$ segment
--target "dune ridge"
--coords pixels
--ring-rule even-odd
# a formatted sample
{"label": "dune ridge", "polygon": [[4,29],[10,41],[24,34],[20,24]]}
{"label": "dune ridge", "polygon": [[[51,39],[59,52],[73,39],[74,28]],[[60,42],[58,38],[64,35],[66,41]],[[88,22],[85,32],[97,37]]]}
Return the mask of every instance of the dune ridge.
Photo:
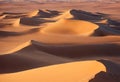
{"label": "dune ridge", "polygon": [[60,13],[62,14],[56,17],[53,18],[57,20],[61,19],[65,19],[69,18],[67,19],[75,17],[71,14],[70,13],[71,10],[67,10],[69,11],[64,11],[66,12]]}
{"label": "dune ridge", "polygon": [[[33,82],[33,80],[34,78],[34,81],[38,82],[40,81],[45,82],[49,82],[47,81],[51,82],[55,81],[59,82],[63,81],[64,82],[72,82],[76,81],[85,82],[89,81],[89,79],[93,78],[95,74],[99,73],[101,71],[106,71],[106,70],[105,66],[101,63],[94,60],[92,61],[84,61],[69,63],[64,64],[56,65],[40,68],[27,71],[20,72],[11,74],[7,74],[0,76],[2,82],[5,81],[3,82],[14,81],[18,81],[18,82],[22,81],[26,81]],[[5,79],[4,78],[4,77],[9,77]],[[88,71],[88,67],[89,69],[91,71]],[[80,74],[82,73],[84,72],[84,74]],[[20,80],[18,79],[19,77],[20,79]],[[75,69],[77,70],[72,70]],[[52,74],[47,74],[50,73]],[[68,75],[67,77],[65,76]]]}
{"label": "dune ridge", "polygon": [[62,14],[54,18],[58,20],[59,19],[73,19],[86,20],[90,20],[88,21],[93,20],[101,20],[102,18],[102,16],[96,14],[92,14],[92,13],[80,10],[71,9],[69,10],[62,13],[60,13]]}
{"label": "dune ridge", "polygon": [[13,24],[14,27],[18,27],[20,24],[20,18],[19,18],[15,20]]}
{"label": "dune ridge", "polygon": [[8,25],[10,25],[14,27],[19,27],[20,25],[20,18],[15,18],[11,19],[5,19],[1,20],[1,24]]}
{"label": "dune ridge", "polygon": [[99,26],[96,25],[96,24],[85,21],[79,20],[71,20],[64,19],[57,21],[57,22],[50,25],[47,25],[49,26],[44,28],[40,31],[43,33],[48,34],[52,33],[57,34],[72,34],[84,36],[88,36],[94,33],[94,32]]}
{"label": "dune ridge", "polygon": [[0,20],[6,17],[6,15],[1,15],[0,18]]}
{"label": "dune ridge", "polygon": [[34,11],[30,11],[32,12],[27,13],[27,17],[33,17],[37,15],[39,11],[40,10],[36,10]]}
{"label": "dune ridge", "polygon": [[[0,55],[0,74],[13,73],[22,71],[29,70],[35,68],[42,67],[44,66],[57,64],[61,63],[72,62],[73,60],[69,58],[65,58],[53,55],[42,51],[38,50],[34,44],[30,41],[26,42],[22,44],[11,50],[10,51]],[[14,61],[17,60],[16,62]]]}
{"label": "dune ridge", "polygon": [[11,50],[6,52],[6,53],[3,54],[8,54],[13,53],[22,49],[32,44],[31,41],[28,41],[24,43]]}

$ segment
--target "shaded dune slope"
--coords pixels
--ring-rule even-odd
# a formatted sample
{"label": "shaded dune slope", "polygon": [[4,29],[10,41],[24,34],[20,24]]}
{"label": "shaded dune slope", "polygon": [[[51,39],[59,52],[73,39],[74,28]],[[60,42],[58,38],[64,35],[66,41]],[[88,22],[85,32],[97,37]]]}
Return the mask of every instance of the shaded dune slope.
{"label": "shaded dune slope", "polygon": [[120,76],[115,74],[112,74],[101,71],[100,73],[99,71],[98,75],[97,73],[93,79],[89,80],[89,82],[116,82],[120,81]]}
{"label": "shaded dune slope", "polygon": [[120,80],[120,71],[119,73],[120,68],[120,64],[118,64],[114,62],[106,60],[98,60],[99,62],[103,63],[106,68],[106,72],[102,71],[95,75],[95,77],[88,82],[119,82]]}
{"label": "shaded dune slope", "polygon": [[[20,24],[29,25],[30,27],[30,25],[34,26],[38,26],[43,23],[50,22],[52,21],[50,20],[46,20],[41,18],[49,18],[57,15],[60,13],[58,11],[50,10],[34,10],[36,11],[32,11],[27,13],[3,13],[2,17],[1,15],[0,18],[1,19],[3,19],[3,17],[6,19],[2,20],[4,21],[0,23],[5,23],[13,26],[16,27],[20,26]],[[5,16],[7,17],[4,17]],[[17,19],[19,20],[16,20]]]}
{"label": "shaded dune slope", "polygon": [[42,51],[52,54],[59,56],[70,58],[77,58],[84,57],[99,56],[119,56],[120,52],[119,50],[120,48],[120,44],[118,43],[119,44],[115,43],[98,44],[94,44],[84,45],[86,44],[82,45],[83,44],[79,45],[50,45],[42,44],[38,42],[34,41],[31,42],[35,45],[36,45],[37,48]]}
{"label": "shaded dune slope", "polygon": [[51,10],[39,10],[38,15],[35,17],[48,18],[49,18],[59,15],[60,12],[59,11]]}
{"label": "shaded dune slope", "polygon": [[33,28],[22,32],[18,32],[6,31],[0,31],[0,37],[4,38],[7,37],[12,36],[10,37],[16,36],[20,36],[24,35],[31,34],[38,32],[39,32],[40,29],[38,28]]}
{"label": "shaded dune slope", "polygon": [[101,32],[102,35],[120,35],[120,30],[113,28],[112,28],[108,25],[99,24],[99,27],[101,28],[97,29]]}
{"label": "shaded dune slope", "polygon": [[55,16],[59,15],[59,11],[51,10],[37,10],[35,11],[34,11],[27,13],[25,17],[22,17],[20,23],[23,24],[27,25],[38,26],[43,23],[50,22],[54,21],[52,20],[46,20],[42,18],[51,18]]}
{"label": "shaded dune slope", "polygon": [[53,17],[59,15],[60,12],[59,11],[51,10],[37,10],[29,12],[26,16],[29,17],[34,17],[47,18]]}
{"label": "shaded dune slope", "polygon": [[22,17],[20,20],[20,24],[24,25],[33,26],[40,26],[42,24],[49,22],[54,22],[51,20],[47,20],[40,18],[34,17],[30,18],[26,17]]}
{"label": "shaded dune slope", "polygon": [[[106,56],[118,56],[120,52],[119,51],[119,45],[113,44],[105,44],[87,45],[60,45],[51,45],[43,44],[39,42],[33,41],[29,41],[9,51],[2,55],[0,55],[0,73],[10,73],[15,72],[22,71],[26,70],[50,65],[63,63],[75,61],[82,57],[90,57],[99,56],[97,57]],[[17,60],[15,63],[14,60]],[[108,50],[109,48],[109,52]],[[113,67],[115,67],[114,65]]]}
{"label": "shaded dune slope", "polygon": [[5,53],[7,54],[1,55],[0,56],[0,73],[9,73],[21,71],[30,69],[34,68],[38,68],[38,67],[50,65],[62,63],[69,62],[73,61],[70,59],[64,58],[49,54],[46,53],[39,50],[38,51],[36,47],[34,46],[36,45],[33,45],[31,41],[29,41],[27,42],[23,44],[22,44],[14,49],[13,49],[9,51]]}
{"label": "shaded dune slope", "polygon": [[70,9],[72,10],[69,10],[54,18],[57,19],[67,19],[65,18],[69,19],[73,19],[86,20],[90,20],[88,21],[93,20],[101,20],[103,16],[95,14],[92,14],[92,13],[80,10]]}

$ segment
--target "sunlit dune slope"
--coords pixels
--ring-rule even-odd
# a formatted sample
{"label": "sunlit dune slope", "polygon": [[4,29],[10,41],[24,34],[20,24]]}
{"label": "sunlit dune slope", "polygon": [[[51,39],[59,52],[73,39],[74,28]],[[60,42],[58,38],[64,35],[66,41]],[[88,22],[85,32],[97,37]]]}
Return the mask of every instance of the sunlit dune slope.
{"label": "sunlit dune slope", "polygon": [[13,26],[16,27],[20,25],[20,18],[16,19],[13,23]]}
{"label": "sunlit dune slope", "polygon": [[41,30],[42,33],[49,34],[70,34],[77,35],[88,36],[94,33],[94,32],[99,26],[93,23],[81,20],[71,20],[63,19],[61,20],[60,20],[52,24],[50,24],[46,27],[45,27],[42,29]]}
{"label": "sunlit dune slope", "polygon": [[0,18],[0,20],[6,17],[6,15],[1,15]]}
{"label": "sunlit dune slope", "polygon": [[18,27],[20,24],[20,18],[13,18],[11,19],[5,19],[1,20],[0,24],[1,23],[2,24],[10,25],[14,27]]}
{"label": "sunlit dune slope", "polygon": [[108,24],[108,19],[104,19],[96,22],[94,23],[103,24]]}
{"label": "sunlit dune slope", "polygon": [[27,17],[33,17],[37,15],[39,11],[40,10],[36,10],[34,11],[30,11],[32,12],[27,13]]}
{"label": "sunlit dune slope", "polygon": [[78,62],[75,62],[63,64],[50,66],[36,69],[26,71],[10,74],[4,74],[1,76],[0,77],[1,82],[19,82],[23,81],[22,82],[26,81],[33,82],[40,82],[38,81],[43,82],[87,82],[92,78],[96,75],[95,74],[99,73],[101,71],[106,71],[106,70],[105,66],[101,63],[97,61],[82,61]]}
{"label": "sunlit dune slope", "polygon": [[58,20],[59,19],[64,19],[69,18],[67,19],[75,17],[69,12],[72,10],[67,10],[69,11],[66,11],[62,13],[60,13],[62,14],[53,18]]}
{"label": "sunlit dune slope", "polygon": [[59,19],[71,19],[69,18],[75,19],[88,20],[98,20],[102,19],[102,16],[96,14],[92,14],[92,13],[80,10],[71,9],[71,10],[66,11],[62,13],[60,13],[62,14],[53,18],[58,20]]}

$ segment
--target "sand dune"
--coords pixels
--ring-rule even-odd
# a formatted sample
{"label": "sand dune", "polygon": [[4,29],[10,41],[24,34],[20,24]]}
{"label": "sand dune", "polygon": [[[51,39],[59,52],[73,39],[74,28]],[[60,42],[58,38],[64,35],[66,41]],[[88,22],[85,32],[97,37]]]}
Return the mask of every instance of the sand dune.
{"label": "sand dune", "polygon": [[30,11],[32,12],[27,13],[27,17],[33,17],[37,15],[39,11],[40,10],[36,10],[34,11]]}
{"label": "sand dune", "polygon": [[89,12],[86,12],[86,11],[71,9],[73,10],[64,11],[66,12],[62,13],[63,14],[54,18],[57,19],[66,19],[64,18],[71,19],[69,18],[75,19],[88,20],[98,20],[102,19],[102,16],[100,15],[96,15]]}
{"label": "sand dune", "polygon": [[53,17],[57,15],[59,15],[59,11],[49,10],[39,10],[38,15],[36,16],[43,18],[49,18]]}
{"label": "sand dune", "polygon": [[119,82],[120,80],[120,73],[117,71],[120,70],[120,64],[115,63],[110,61],[103,60],[99,60],[100,62],[104,64],[106,68],[106,72],[102,72],[102,71],[95,75],[95,77],[88,82],[115,82],[115,81]]}
{"label": "sand dune", "polygon": [[93,23],[85,21],[79,20],[71,20],[63,19],[61,20],[60,20],[54,23],[49,25],[41,30],[41,33],[50,34],[71,34],[75,35],[88,36],[93,34],[94,32],[99,26]]}
{"label": "sand dune", "polygon": [[[72,61],[72,59],[64,58],[49,54],[41,51],[37,49],[35,45],[30,41],[26,42],[9,51],[4,54],[1,54],[0,57],[0,71],[1,69],[0,73],[10,73],[26,70],[36,68],[49,65],[57,64],[61,63],[70,62]],[[16,62],[14,61],[17,60]]]}
{"label": "sand dune", "polygon": [[0,31],[0,37],[6,38],[4,37],[8,37],[12,36],[10,37],[19,36],[27,35],[39,32],[40,28],[30,28],[32,29],[25,30],[21,32],[17,32],[9,31]]}
{"label": "sand dune", "polygon": [[120,30],[115,29],[110,27],[107,25],[100,24],[99,26],[100,26],[99,30],[101,31],[103,35],[120,35]]}
{"label": "sand dune", "polygon": [[96,56],[97,53],[97,56],[119,56],[120,52],[119,53],[120,46],[118,42],[118,44],[116,43],[108,43],[104,44],[106,43],[102,44],[103,43],[99,44],[98,43],[96,44],[90,44],[86,45],[88,44],[84,45],[86,44],[82,45],[83,44],[79,45],[51,45],[41,44],[41,43],[36,41],[32,41],[32,42],[36,47],[36,48],[40,50],[48,53],[51,54],[62,57],[71,58],[75,58],[88,57],[92,57]]}
{"label": "sand dune", "polygon": [[20,23],[20,18],[14,18],[12,19],[5,19],[1,20],[0,24],[1,22],[1,24],[12,25],[14,27],[18,27]]}
{"label": "sand dune", "polygon": [[40,19],[36,18],[32,17],[34,18],[22,17],[20,20],[20,24],[24,25],[33,26],[39,26],[44,23],[51,22],[51,21],[40,18],[38,18]]}
{"label": "sand dune", "polygon": [[37,17],[46,18],[53,17],[57,15],[59,15],[59,11],[51,10],[37,10],[35,11],[29,12],[27,15],[27,17]]}
{"label": "sand dune", "polygon": [[120,7],[119,3],[109,3],[97,2],[93,1],[91,2],[58,2],[36,3],[27,2],[13,3],[1,3],[0,6],[0,64],[0,82],[120,82],[120,60],[119,56],[120,52],[120,16],[119,7]]}
{"label": "sand dune", "polygon": [[67,19],[75,17],[69,12],[72,10],[68,10],[68,11],[63,12],[65,13],[60,13],[62,14],[54,18],[55,19],[60,20],[58,19],[62,19],[69,18]]}
{"label": "sand dune", "polygon": [[1,15],[0,18],[0,20],[6,17],[6,15]]}
{"label": "sand dune", "polygon": [[13,22],[13,26],[16,27],[18,27],[20,23],[20,18],[19,18]]}
{"label": "sand dune", "polygon": [[108,19],[104,19],[102,20],[95,22],[97,23],[104,24],[108,24]]}
{"label": "sand dune", "polygon": [[111,74],[104,72],[98,72],[100,73],[96,74],[95,78],[92,79],[88,82],[109,82],[120,81],[119,77],[120,79],[119,75]]}
{"label": "sand dune", "polygon": [[[31,70],[27,71],[20,72],[11,74],[5,74],[4,76],[4,74],[1,76],[0,77],[1,82],[16,81],[20,82],[21,81],[26,81],[33,82],[33,81],[40,82],[38,81],[47,82],[54,82],[52,81],[57,82],[55,81],[60,82],[75,82],[73,81],[80,82],[87,82],[92,78],[96,75],[95,74],[99,73],[101,71],[106,71],[106,67],[101,63],[97,61],[83,61],[79,62],[76,62],[63,64],[50,66],[36,69]],[[74,69],[76,70],[73,70]]]}

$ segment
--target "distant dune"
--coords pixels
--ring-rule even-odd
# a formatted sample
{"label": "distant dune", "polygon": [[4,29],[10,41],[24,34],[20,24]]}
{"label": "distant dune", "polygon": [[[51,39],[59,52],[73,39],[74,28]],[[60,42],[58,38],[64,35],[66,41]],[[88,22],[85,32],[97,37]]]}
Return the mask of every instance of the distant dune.
{"label": "distant dune", "polygon": [[88,36],[93,34],[94,32],[99,26],[95,24],[85,21],[79,20],[70,20],[62,19],[56,22],[57,23],[50,24],[46,27],[42,29],[41,30],[42,33],[49,34],[71,34],[75,35]]}
{"label": "distant dune", "polygon": [[40,10],[37,10],[27,13],[28,18],[29,17],[33,17],[37,15],[39,11]]}
{"label": "distant dune", "polygon": [[1,15],[0,18],[0,20],[6,17],[6,15]]}
{"label": "distant dune", "polygon": [[20,18],[14,18],[12,19],[5,19],[1,20],[1,24],[12,25],[14,27],[18,27],[20,24]]}
{"label": "distant dune", "polygon": [[86,11],[71,9],[73,10],[64,11],[66,12],[62,13],[63,14],[57,17],[54,18],[58,19],[69,18],[75,19],[88,20],[100,20],[102,17],[100,15],[96,15],[89,12],[84,12]]}

